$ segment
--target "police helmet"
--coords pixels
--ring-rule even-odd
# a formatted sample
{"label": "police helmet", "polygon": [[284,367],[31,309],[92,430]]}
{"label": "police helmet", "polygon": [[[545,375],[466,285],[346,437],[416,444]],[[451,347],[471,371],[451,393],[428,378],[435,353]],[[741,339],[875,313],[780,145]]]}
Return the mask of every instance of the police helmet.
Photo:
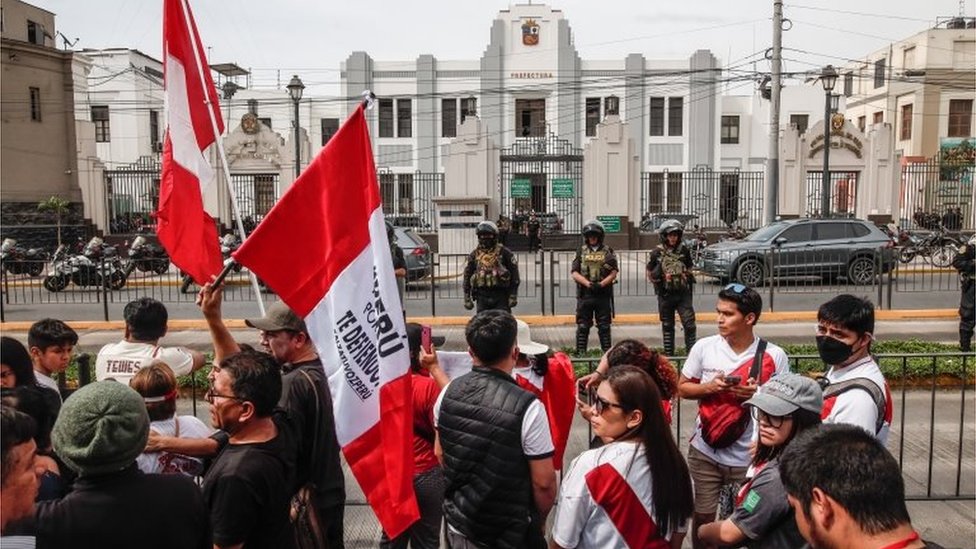
{"label": "police helmet", "polygon": [[482,221],[477,225],[476,230],[476,234],[480,236],[483,235],[489,235],[498,236],[499,232],[497,226],[494,222],[490,221]]}
{"label": "police helmet", "polygon": [[601,242],[605,235],[605,230],[603,224],[597,220],[590,220],[583,226],[582,233],[585,238],[591,236],[596,236]]}
{"label": "police helmet", "polygon": [[683,235],[684,228],[681,222],[677,220],[673,219],[668,219],[661,224],[658,231],[661,237],[666,237],[668,234],[676,232]]}

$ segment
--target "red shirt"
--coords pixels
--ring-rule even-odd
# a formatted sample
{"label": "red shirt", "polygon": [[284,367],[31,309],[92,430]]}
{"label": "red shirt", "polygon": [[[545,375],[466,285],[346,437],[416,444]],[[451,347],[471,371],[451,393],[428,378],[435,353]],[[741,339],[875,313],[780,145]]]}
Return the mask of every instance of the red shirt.
{"label": "red shirt", "polygon": [[435,430],[433,416],[433,408],[440,391],[438,385],[431,377],[412,373],[414,439],[413,443],[414,465],[414,474],[420,474],[440,465],[434,453]]}

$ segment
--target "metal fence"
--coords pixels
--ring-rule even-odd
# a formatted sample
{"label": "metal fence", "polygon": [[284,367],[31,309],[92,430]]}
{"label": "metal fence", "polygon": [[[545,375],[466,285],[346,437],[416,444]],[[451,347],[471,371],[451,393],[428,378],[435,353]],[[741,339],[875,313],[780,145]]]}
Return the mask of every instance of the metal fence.
{"label": "metal fence", "polygon": [[[887,448],[897,459],[904,478],[906,500],[976,500],[973,488],[976,478],[976,420],[971,411],[974,405],[972,387],[975,357],[970,353],[928,353],[924,354],[882,354],[874,356],[892,389],[893,417]],[[675,399],[672,406],[672,431],[682,450],[687,453],[688,438],[695,428],[697,402]],[[575,429],[567,448],[566,463],[588,446],[592,433],[588,424],[585,430]],[[791,371],[809,372],[822,370],[823,365],[820,357],[811,355],[796,355],[789,358]],[[90,355],[79,356],[77,387],[93,381],[93,361]],[[573,359],[576,372],[591,372],[596,368],[598,359]],[[191,381],[191,396],[195,415],[198,396],[203,393]],[[58,381],[64,393],[71,392],[62,372]],[[679,372],[683,365],[684,357],[673,357],[671,361]],[[943,384],[948,377],[953,383]],[[585,431],[585,439],[578,440]]]}
{"label": "metal fence", "polygon": [[394,225],[413,228],[420,232],[429,233],[437,233],[433,198],[444,194],[444,173],[430,172],[395,173],[388,169],[380,169],[377,173],[381,193],[384,215]]}
{"label": "metal fence", "polygon": [[[830,215],[834,217],[855,217],[857,204],[859,172],[855,171],[830,171]],[[823,171],[809,171],[806,176],[806,217],[821,217],[823,189]]]}
{"label": "metal fence", "polygon": [[[912,295],[929,294],[922,308],[958,306],[959,276],[953,268],[937,268],[921,256],[902,264],[894,247],[871,250],[838,248],[813,251],[804,245],[792,248],[786,244],[769,248],[707,249],[693,272],[697,282],[692,287],[695,297],[716,295],[728,281],[736,281],[755,287],[763,297],[765,310],[784,309],[784,301],[810,300],[801,296],[851,293],[868,297],[880,308],[896,308]],[[54,292],[46,283],[50,276],[65,272],[63,265],[43,264],[40,277],[3,272],[0,305],[98,305],[108,321],[111,304],[123,304],[145,295],[167,303],[193,303],[196,287],[183,289],[182,280],[174,266],[161,275],[134,269],[122,284],[106,285],[94,279],[112,280],[113,272],[127,267],[125,259],[120,264],[108,262],[98,266],[98,274],[85,279],[69,273],[63,287]],[[516,252],[520,270],[519,311],[529,314],[571,314],[575,311],[577,286],[570,273],[575,251]],[[413,314],[461,314],[465,255],[433,254],[431,276],[405,284],[404,303]],[[648,281],[646,267],[650,250],[625,250],[616,252],[620,271],[614,290],[616,312],[646,312],[654,309],[655,287]],[[246,302],[256,300],[246,270],[229,275],[224,300]],[[261,290],[267,301],[277,299],[270,290]]]}
{"label": "metal fence", "polygon": [[737,225],[750,230],[762,226],[764,173],[733,170],[716,171],[708,167],[698,167],[690,171],[679,171],[643,172],[641,176],[641,215],[651,215],[668,212],[679,212],[698,216],[696,223],[705,228],[713,228]]}
{"label": "metal fence", "polygon": [[935,229],[940,222],[949,231],[973,231],[974,227],[973,192],[973,178],[976,171],[973,149],[971,147],[958,154],[949,150],[931,158],[919,160],[906,159],[901,171],[901,178],[898,225],[903,228]]}
{"label": "metal fence", "polygon": [[[976,482],[976,419],[973,415],[974,394],[971,390],[976,359],[972,353],[927,353],[923,354],[882,354],[874,356],[892,389],[894,412],[887,448],[897,459],[905,479],[906,500],[976,499],[973,487]],[[682,450],[687,451],[687,440],[695,428],[697,402],[677,399],[672,404],[672,431]],[[818,355],[799,355],[789,357],[791,371],[820,372],[824,366]],[[598,359],[574,359],[577,371],[592,372],[596,367]],[[683,365],[684,357],[670,359],[679,372]],[[952,384],[942,386],[947,377]]]}
{"label": "metal fence", "polygon": [[155,223],[151,215],[158,207],[160,180],[160,164],[156,158],[151,156],[142,156],[137,162],[104,172],[108,218],[107,228],[110,234],[153,232]]}

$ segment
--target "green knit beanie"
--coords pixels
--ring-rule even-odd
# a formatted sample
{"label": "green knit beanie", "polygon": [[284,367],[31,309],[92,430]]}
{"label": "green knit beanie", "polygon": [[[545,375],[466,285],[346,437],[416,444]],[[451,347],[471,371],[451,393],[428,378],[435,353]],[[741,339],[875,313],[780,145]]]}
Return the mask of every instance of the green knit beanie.
{"label": "green knit beanie", "polygon": [[125,385],[114,381],[103,381],[86,385],[78,390],[66,400],[54,425],[51,437],[54,449],[67,465],[81,476],[95,476],[119,471],[132,464],[144,450],[148,439],[149,419],[143,399],[137,392]]}

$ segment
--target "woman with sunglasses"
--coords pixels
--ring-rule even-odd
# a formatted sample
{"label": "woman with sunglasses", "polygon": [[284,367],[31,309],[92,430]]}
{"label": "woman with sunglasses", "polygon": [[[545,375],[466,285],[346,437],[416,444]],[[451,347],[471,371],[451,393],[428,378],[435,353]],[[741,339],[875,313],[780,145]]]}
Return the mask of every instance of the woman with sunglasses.
{"label": "woman with sunglasses", "polygon": [[750,407],[757,426],[758,438],[755,454],[747,475],[747,480],[738,493],[735,510],[728,519],[703,525],[699,528],[698,535],[701,540],[712,545],[744,545],[752,549],[761,548],[802,547],[805,543],[799,532],[779,474],[779,456],[797,435],[820,424],[820,413],[823,403],[822,390],[816,381],[797,374],[787,373],[776,376],[762,386],[759,392],[742,405]]}
{"label": "woman with sunglasses", "polygon": [[693,511],[692,488],[688,468],[674,440],[659,403],[661,398],[654,380],[645,372],[633,365],[612,368],[596,390],[590,420],[595,432],[607,445],[582,453],[570,466],[558,497],[552,536],[552,547],[609,548],[645,547],[679,549],[685,536],[686,523]]}

